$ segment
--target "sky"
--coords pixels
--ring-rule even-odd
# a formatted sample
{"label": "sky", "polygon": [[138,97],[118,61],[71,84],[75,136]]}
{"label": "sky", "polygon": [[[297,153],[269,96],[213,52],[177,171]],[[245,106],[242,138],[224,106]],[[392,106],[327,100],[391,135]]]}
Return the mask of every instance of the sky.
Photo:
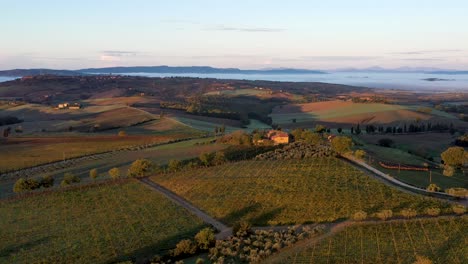
{"label": "sky", "polygon": [[388,68],[407,67],[432,67],[450,69],[468,70],[468,1],[396,0],[389,1],[361,0],[280,0],[235,0],[82,0],[78,1],[26,0],[0,0],[0,69],[32,68],[78,69],[92,67],[168,65],[173,66],[193,66],[233,67],[247,69],[276,68],[280,67],[314,69],[359,68],[377,66]]}

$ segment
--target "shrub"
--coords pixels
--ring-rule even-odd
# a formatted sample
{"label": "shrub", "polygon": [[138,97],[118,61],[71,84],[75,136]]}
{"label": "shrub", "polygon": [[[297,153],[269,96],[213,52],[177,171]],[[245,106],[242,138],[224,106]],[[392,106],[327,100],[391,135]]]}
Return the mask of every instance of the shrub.
{"label": "shrub", "polygon": [[180,169],[182,166],[182,165],[181,161],[175,159],[171,159],[168,164],[168,169],[170,172],[174,172],[180,170]]}
{"label": "shrub", "polygon": [[177,244],[173,254],[174,256],[185,255],[183,254],[190,255],[191,255],[195,253],[197,249],[196,245],[190,240],[189,239],[186,239],[182,240]]}
{"label": "shrub", "polygon": [[363,211],[359,211],[355,213],[354,213],[352,217],[353,220],[358,221],[362,221],[366,219],[367,217],[367,213]]}
{"label": "shrub", "polygon": [[40,182],[34,179],[29,179],[19,178],[14,185],[13,190],[16,193],[18,193],[26,191],[30,191],[36,189],[40,187]]}
{"label": "shrub", "polygon": [[98,177],[98,173],[97,169],[91,169],[89,173],[90,178],[95,179]]}
{"label": "shrub", "polygon": [[66,173],[65,172],[64,177],[61,183],[61,186],[66,186],[75,183],[79,183],[81,180],[78,176],[74,175],[71,173]]}
{"label": "shrub", "polygon": [[463,147],[450,147],[440,155],[445,164],[449,166],[457,167],[462,166],[466,163],[467,163],[467,159],[468,157],[466,152]]}
{"label": "shrub", "polygon": [[445,176],[449,176],[447,177],[453,176],[455,170],[452,166],[446,165],[444,166],[443,175]]}
{"label": "shrub", "polygon": [[434,207],[430,207],[432,208],[427,208],[426,210],[426,214],[432,216],[438,216],[440,214],[441,210],[440,208]]}
{"label": "shrub", "polygon": [[195,239],[199,248],[205,250],[207,249],[215,243],[215,235],[212,229],[208,227],[203,229],[195,235]]}
{"label": "shrub", "polygon": [[39,183],[41,187],[48,188],[52,187],[54,184],[55,179],[51,176],[50,175],[46,175],[41,178],[40,183]]}
{"label": "shrub", "polygon": [[204,260],[202,258],[198,258],[195,263],[196,264],[204,264]]}
{"label": "shrub", "polygon": [[383,147],[393,147],[394,143],[394,141],[392,139],[388,138],[383,138],[379,140],[378,141],[378,145],[382,146]]}
{"label": "shrub", "polygon": [[446,194],[447,193],[454,196],[461,198],[467,197],[468,195],[468,190],[464,188],[450,188],[446,190]]}
{"label": "shrub", "polygon": [[409,219],[409,218],[413,218],[417,216],[417,211],[415,209],[409,208],[408,209],[404,209],[400,212],[402,216]]}
{"label": "shrub", "polygon": [[380,212],[376,213],[376,216],[380,219],[384,221],[392,217],[393,215],[393,214],[392,210],[381,210]]}
{"label": "shrub", "polygon": [[199,157],[199,159],[202,164],[202,165],[207,166],[211,165],[213,159],[213,155],[209,153],[201,153]]}
{"label": "shrub", "polygon": [[428,258],[424,256],[416,255],[416,260],[412,263],[415,264],[432,264],[433,262]]}
{"label": "shrub", "polygon": [[427,191],[434,192],[438,192],[442,189],[435,184],[433,183],[429,185],[426,189]]}
{"label": "shrub", "polygon": [[120,169],[116,167],[113,168],[108,171],[109,176],[113,179],[117,179],[120,178],[121,174]]}
{"label": "shrub", "polygon": [[127,133],[125,131],[121,130],[118,132],[118,136],[122,137],[127,135]]}
{"label": "shrub", "polygon": [[343,154],[350,151],[351,150],[352,142],[351,138],[343,136],[338,136],[334,138],[333,138],[331,142],[332,149],[339,154]]}
{"label": "shrub", "polygon": [[357,150],[356,150],[354,154],[354,156],[358,159],[362,159],[366,156],[366,152],[363,150],[359,150],[361,149]]}
{"label": "shrub", "polygon": [[242,221],[235,223],[233,227],[233,235],[240,237],[243,237],[251,233],[251,225],[249,222],[245,221]]}
{"label": "shrub", "polygon": [[144,159],[139,159],[135,161],[134,161],[128,170],[128,176],[131,177],[142,177],[147,176],[152,173],[155,169],[155,165],[150,160]]}
{"label": "shrub", "polygon": [[466,211],[466,210],[465,206],[458,204],[457,205],[453,205],[452,208],[453,212],[458,215],[461,215],[465,213]]}
{"label": "shrub", "polygon": [[226,162],[226,158],[224,152],[223,152],[220,151],[216,152],[212,162],[215,165],[220,165]]}

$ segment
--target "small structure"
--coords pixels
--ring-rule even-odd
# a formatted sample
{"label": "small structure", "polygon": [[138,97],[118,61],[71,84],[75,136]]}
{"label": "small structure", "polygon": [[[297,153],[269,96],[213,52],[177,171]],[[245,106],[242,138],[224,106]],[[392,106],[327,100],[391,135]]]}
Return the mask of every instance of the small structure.
{"label": "small structure", "polygon": [[81,109],[81,105],[77,103],[74,104],[69,106],[68,109],[75,110]]}
{"label": "small structure", "polygon": [[290,141],[290,135],[286,132],[278,130],[270,130],[269,132],[268,130],[266,137],[274,142],[275,145],[282,144],[288,144]]}
{"label": "small structure", "polygon": [[58,104],[58,109],[64,109],[68,108],[69,104],[67,103],[60,103],[62,104]]}

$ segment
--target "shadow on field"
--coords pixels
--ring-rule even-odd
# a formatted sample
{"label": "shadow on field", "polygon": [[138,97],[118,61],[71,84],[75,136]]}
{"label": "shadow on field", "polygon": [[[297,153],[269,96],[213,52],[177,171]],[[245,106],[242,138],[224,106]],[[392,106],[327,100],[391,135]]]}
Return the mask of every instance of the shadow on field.
{"label": "shadow on field", "polygon": [[49,237],[46,237],[38,239],[29,241],[21,244],[13,245],[7,247],[0,250],[0,258],[7,257],[20,251],[26,251],[40,244],[47,242],[51,238]]}
{"label": "shadow on field", "polygon": [[168,253],[168,251],[175,248],[176,244],[180,241],[184,239],[193,239],[196,233],[197,233],[207,225],[200,225],[185,232],[176,234],[156,243],[143,247],[128,253],[117,256],[116,258],[108,261],[105,263],[115,263],[127,261],[131,261],[134,263],[150,263],[150,260],[157,255],[162,256]]}
{"label": "shadow on field", "polygon": [[268,225],[268,222],[283,211],[284,208],[275,208],[269,211],[262,211],[262,204],[257,203],[250,205],[246,206],[241,209],[232,212],[220,220],[221,222],[226,223],[234,223],[238,222],[242,220],[246,220],[252,224],[261,226]]}

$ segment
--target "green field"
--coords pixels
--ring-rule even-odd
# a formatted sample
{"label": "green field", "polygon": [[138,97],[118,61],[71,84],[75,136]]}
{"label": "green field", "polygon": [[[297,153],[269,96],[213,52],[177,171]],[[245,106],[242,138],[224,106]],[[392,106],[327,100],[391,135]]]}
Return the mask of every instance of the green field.
{"label": "green field", "polygon": [[172,174],[153,176],[151,179],[185,198],[211,215],[227,223],[231,224],[241,219],[246,219],[257,225],[276,225],[296,223],[333,221],[350,217],[355,211],[362,210],[371,213],[384,209],[391,209],[398,213],[402,208],[412,207],[421,212],[428,206],[446,207],[447,205],[433,199],[404,193],[389,187],[336,158],[316,158],[307,160],[271,161],[247,161],[203,169],[188,171]]}
{"label": "green field", "polygon": [[[136,151],[129,151],[110,153],[105,158],[87,160],[62,168],[54,169],[48,172],[42,173],[39,175],[32,175],[29,173],[22,177],[33,177],[49,175],[54,177],[56,187],[59,188],[60,183],[65,173],[71,173],[81,178],[81,184],[86,184],[91,182],[109,179],[108,170],[115,167],[120,168],[122,176],[126,176],[126,172],[133,161],[143,158],[151,160],[156,164],[163,165],[168,163],[172,159],[180,160],[198,157],[202,152],[212,152],[226,148],[226,145],[218,144],[204,144],[213,138],[197,139],[162,145]],[[12,179],[0,179],[0,198],[8,197],[15,194],[12,191],[16,178]],[[99,177],[95,180],[89,179],[89,171],[92,169],[98,169]]]}
{"label": "green field", "polygon": [[82,189],[58,192],[11,201],[0,201],[0,224],[1,228],[0,251],[0,263],[104,263],[136,257],[151,256],[173,247],[180,239],[192,236],[205,225],[200,220],[161,195],[153,191],[136,181],[127,183],[93,187],[86,189]]}
{"label": "green field", "polygon": [[373,224],[360,224],[347,227],[335,235],[305,249],[291,254],[278,262],[283,263],[398,263],[414,263],[416,255],[427,257],[435,263],[459,264],[468,263],[468,240],[466,231],[468,230],[468,217],[456,217],[458,218],[413,220]]}

